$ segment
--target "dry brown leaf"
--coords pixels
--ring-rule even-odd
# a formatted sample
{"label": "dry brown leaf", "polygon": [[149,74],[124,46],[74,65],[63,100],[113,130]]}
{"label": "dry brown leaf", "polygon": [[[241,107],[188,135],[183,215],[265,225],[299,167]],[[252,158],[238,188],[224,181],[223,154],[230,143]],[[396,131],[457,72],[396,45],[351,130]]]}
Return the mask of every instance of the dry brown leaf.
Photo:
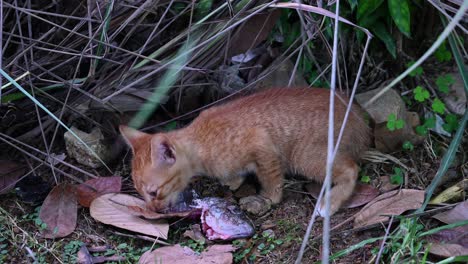
{"label": "dry brown leaf", "polygon": [[459,226],[459,227],[443,230],[429,236],[428,237],[428,241],[436,243],[443,243],[458,244],[468,248],[468,230],[466,226]]}
{"label": "dry brown leaf", "polygon": [[468,220],[468,201],[460,202],[457,206],[450,210],[446,212],[444,212],[434,215],[433,218],[435,218],[442,222],[447,223],[445,224],[450,224],[461,221]]}
{"label": "dry brown leaf", "polygon": [[136,216],[140,216],[147,219],[164,219],[178,217],[186,217],[188,216],[196,210],[186,211],[183,212],[163,213],[154,212],[140,206],[132,205],[130,205],[126,207],[129,209],[129,213]]}
{"label": "dry brown leaf", "polygon": [[147,251],[141,256],[138,263],[141,264],[166,263],[175,264],[184,264],[188,263],[193,264],[231,264],[233,261],[233,257],[231,252],[236,249],[231,245],[213,245],[208,247],[206,251],[198,254],[188,247],[182,247],[178,244],[173,246],[168,246],[159,248],[153,251]]}
{"label": "dry brown leaf", "polygon": [[265,40],[275,25],[281,14],[280,10],[273,10],[272,12],[266,13],[258,14],[254,16],[242,23],[236,31],[232,37],[230,42],[227,56],[230,57],[234,55],[245,53],[247,50],[255,48],[258,44]]}
{"label": "dry brown leaf", "polygon": [[91,216],[98,221],[121,228],[144,234],[165,239],[167,238],[169,226],[165,220],[151,220],[143,219],[130,213],[128,207],[129,206],[135,206],[143,208],[146,203],[142,200],[132,196],[123,194],[110,193],[112,194],[105,194],[97,198],[91,203],[90,210]]}
{"label": "dry brown leaf", "polygon": [[206,238],[204,236],[202,232],[202,230],[199,224],[194,224],[190,226],[190,229],[186,230],[183,234],[184,237],[186,237],[190,238],[195,241],[199,241],[199,242],[204,244],[206,242]]}
{"label": "dry brown leaf", "polygon": [[445,257],[459,256],[463,256],[468,255],[468,248],[462,246],[458,244],[453,244],[437,243],[433,243],[430,248],[429,252],[435,255]]}
{"label": "dry brown leaf", "polygon": [[72,233],[76,227],[77,217],[77,200],[73,185],[62,183],[53,188],[44,201],[39,212],[39,217],[47,226],[45,230],[43,230],[42,235],[47,238],[57,238],[64,237]]}
{"label": "dry brown leaf", "polygon": [[392,184],[391,179],[391,177],[386,175],[387,176],[382,176],[380,177],[380,181],[381,183],[379,188],[380,190],[380,192],[385,193],[395,189],[399,188],[400,185],[396,184]]}
{"label": "dry brown leaf", "polygon": [[18,181],[20,177],[24,174],[25,170],[24,167],[14,162],[7,160],[0,160],[0,194],[4,194],[15,187],[15,185]]}
{"label": "dry brown leaf", "polygon": [[377,197],[363,208],[355,215],[354,224],[355,228],[371,225],[389,220],[389,215],[399,215],[408,210],[420,208],[419,207],[423,204],[425,192],[420,190],[408,189],[404,189],[400,190],[397,190],[385,193]]}
{"label": "dry brown leaf", "polygon": [[[356,186],[352,196],[349,199],[343,206],[345,208],[353,208],[361,206],[371,201],[379,195],[379,190],[372,186],[368,184],[364,184],[358,183]],[[310,195],[316,199],[317,199],[320,193],[321,187],[318,183],[310,183],[305,186]]]}
{"label": "dry brown leaf", "polygon": [[122,178],[118,176],[112,176],[110,177],[101,177],[94,179],[89,180],[77,186],[77,191],[78,201],[81,205],[85,207],[89,207],[92,201],[96,198],[104,194],[120,192],[122,184]]}
{"label": "dry brown leaf", "polygon": [[361,206],[366,204],[373,200],[373,199],[379,195],[379,190],[372,186],[373,185],[365,184],[360,184],[358,183],[351,197],[343,206],[343,207],[348,208],[353,208]]}

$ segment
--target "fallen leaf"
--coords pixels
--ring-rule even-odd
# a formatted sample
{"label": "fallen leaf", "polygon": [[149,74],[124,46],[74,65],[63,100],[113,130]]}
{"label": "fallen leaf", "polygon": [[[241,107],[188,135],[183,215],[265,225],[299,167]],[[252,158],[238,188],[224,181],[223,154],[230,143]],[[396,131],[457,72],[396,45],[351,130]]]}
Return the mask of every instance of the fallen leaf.
{"label": "fallen leaf", "polygon": [[227,56],[231,57],[231,56],[244,53],[248,50],[256,47],[260,43],[262,42],[269,36],[270,32],[274,27],[281,14],[280,10],[274,10],[271,12],[258,14],[250,18],[240,25],[231,38],[229,43],[228,54]]}
{"label": "fallen leaf", "polygon": [[467,226],[459,226],[454,228],[442,230],[436,233],[429,236],[427,237],[428,241],[436,243],[443,243],[458,244],[468,248],[468,233]]}
{"label": "fallen leaf", "polygon": [[186,230],[183,234],[184,237],[186,237],[190,238],[195,241],[198,241],[203,244],[206,242],[205,236],[204,238],[201,228],[199,224],[192,224],[194,225],[190,225],[190,229]]}
{"label": "fallen leaf", "polygon": [[129,209],[129,213],[136,216],[140,216],[147,219],[164,219],[178,217],[186,217],[196,211],[195,209],[190,211],[179,212],[165,213],[160,213],[152,211],[151,211],[138,205],[130,205],[126,207]]}
{"label": "fallen leaf", "polygon": [[444,257],[463,256],[468,255],[468,248],[457,244],[433,243],[435,244],[432,244],[429,250],[429,252],[435,255]]}
{"label": "fallen leaf", "polygon": [[[432,217],[438,220],[447,224],[450,224],[466,220],[468,220],[468,201],[465,201],[460,203],[452,209],[446,212],[443,212],[435,215]],[[468,232],[468,226],[463,226],[465,227],[467,232]]]}
{"label": "fallen leaf", "polygon": [[15,185],[19,180],[19,178],[23,175],[25,171],[24,167],[14,162],[7,160],[0,160],[0,194],[4,194],[6,193],[15,187]]}
{"label": "fallen leaf", "polygon": [[399,215],[408,210],[420,208],[419,207],[423,204],[425,192],[420,190],[407,189],[397,190],[382,194],[369,203],[364,207],[355,215],[354,226],[356,228],[370,225],[387,221],[390,215]]}
{"label": "fallen leaf", "polygon": [[122,178],[118,176],[113,176],[109,177],[101,177],[94,179],[89,180],[77,186],[77,191],[78,201],[81,205],[85,207],[89,207],[92,201],[103,194],[120,192],[122,185]]}
{"label": "fallen leaf", "polygon": [[[363,184],[357,183],[354,192],[347,202],[342,206],[345,208],[353,208],[361,206],[371,201],[379,195],[379,190],[372,186],[368,184]],[[309,194],[316,199],[317,199],[320,193],[321,187],[318,183],[308,183],[305,187]]]}
{"label": "fallen leaf", "polygon": [[90,206],[90,213],[93,218],[100,222],[128,230],[160,238],[167,239],[169,226],[165,220],[153,220],[143,219],[130,213],[128,206],[137,206],[142,208],[146,205],[144,201],[135,197],[129,195],[123,194],[109,193],[111,194],[105,194],[93,200]]}
{"label": "fallen leaf", "polygon": [[210,263],[223,264],[231,264],[233,261],[233,257],[231,252],[236,249],[231,245],[214,245],[210,246],[203,252],[199,254],[187,247],[182,247],[178,244],[173,246],[168,246],[159,248],[153,251],[147,251],[141,256],[138,263],[141,264],[166,263],[177,264],[184,264],[188,263],[195,264],[206,264]]}
{"label": "fallen leaf", "polygon": [[353,208],[361,206],[366,204],[373,200],[373,199],[379,195],[379,190],[372,186],[373,185],[365,184],[359,184],[359,182],[356,186],[352,196],[351,197],[343,206],[343,207],[348,208]]}
{"label": "fallen leaf", "polygon": [[77,254],[76,263],[79,264],[93,264],[93,258],[86,246],[87,245],[82,245],[80,249]]}
{"label": "fallen leaf", "polygon": [[394,185],[391,181],[391,177],[389,176],[381,176],[380,179],[381,184],[380,185],[379,190],[380,188],[380,192],[385,193],[395,189],[399,187],[401,185],[395,184]]}
{"label": "fallen leaf", "polygon": [[429,201],[429,204],[440,204],[445,203],[448,201],[456,199],[462,197],[465,189],[465,186],[468,186],[468,179],[465,179],[450,187],[441,192],[441,193]]}
{"label": "fallen leaf", "polygon": [[42,231],[42,235],[46,238],[57,238],[64,237],[70,234],[75,230],[77,219],[77,200],[73,185],[62,183],[53,188],[44,201],[39,212],[39,218],[48,226]]}

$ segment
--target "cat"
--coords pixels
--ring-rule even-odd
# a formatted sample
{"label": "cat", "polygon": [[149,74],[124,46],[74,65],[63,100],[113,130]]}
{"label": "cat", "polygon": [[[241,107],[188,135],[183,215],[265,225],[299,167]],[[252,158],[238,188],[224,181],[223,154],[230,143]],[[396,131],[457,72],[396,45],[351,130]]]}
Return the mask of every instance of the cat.
{"label": "cat", "polygon": [[[267,90],[233,100],[229,102],[205,110],[190,124],[184,128],[164,133],[148,134],[126,126],[120,126],[121,134],[133,151],[132,176],[136,190],[144,197],[150,209],[160,210],[175,202],[179,194],[189,183],[193,176],[204,175],[215,177],[234,191],[243,183],[245,172],[254,172],[261,186],[260,197],[276,204],[281,201],[284,176],[288,171],[320,182],[324,180],[326,166],[329,98],[330,94],[329,90],[321,88],[272,88]],[[352,194],[358,175],[359,168],[357,163],[360,156],[370,145],[370,129],[363,117],[363,112],[357,105],[353,105],[334,163],[331,194],[331,214],[335,213]],[[335,98],[335,118],[334,127],[335,143],[345,114],[348,98],[337,94]],[[324,215],[324,201],[319,206],[319,214]]]}

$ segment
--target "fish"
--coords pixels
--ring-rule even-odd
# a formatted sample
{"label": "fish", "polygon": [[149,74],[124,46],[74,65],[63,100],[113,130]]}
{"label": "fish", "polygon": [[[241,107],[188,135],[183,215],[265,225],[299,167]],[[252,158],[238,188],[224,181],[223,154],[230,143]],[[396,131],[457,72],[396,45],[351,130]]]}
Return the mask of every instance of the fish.
{"label": "fish", "polygon": [[194,202],[193,208],[201,209],[201,215],[200,217],[202,225],[202,231],[209,240],[231,240],[250,237],[256,232],[251,221],[237,205],[222,198],[216,197],[207,197],[202,199],[195,199]]}
{"label": "fish", "polygon": [[223,240],[227,241],[242,238],[247,238],[253,236],[255,232],[252,222],[242,210],[234,203],[223,198],[217,197],[209,197],[199,198],[199,195],[193,190],[186,190],[180,194],[176,203],[160,212],[170,214],[188,212],[187,218],[191,219],[195,219],[199,218],[202,224],[202,230],[208,240]]}

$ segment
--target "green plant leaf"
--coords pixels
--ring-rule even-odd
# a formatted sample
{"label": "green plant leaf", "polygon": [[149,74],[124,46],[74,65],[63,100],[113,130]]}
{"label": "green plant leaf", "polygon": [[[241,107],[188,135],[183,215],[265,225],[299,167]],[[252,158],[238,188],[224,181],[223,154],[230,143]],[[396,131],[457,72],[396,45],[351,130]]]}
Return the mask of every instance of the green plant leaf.
{"label": "green plant leaf", "polygon": [[394,167],[393,170],[394,170],[394,174],[391,177],[391,183],[394,184],[401,185],[403,182],[403,173],[402,169],[398,167]]}
{"label": "green plant leaf", "polygon": [[442,125],[443,129],[448,132],[452,132],[456,130],[458,127],[458,117],[454,114],[449,114],[445,117],[445,121],[446,123]]}
{"label": "green plant leaf", "polygon": [[396,118],[395,114],[391,113],[393,114],[389,114],[387,118],[387,125],[386,123],[387,128],[391,131],[394,131],[395,130],[395,126]]}
{"label": "green plant leaf", "polygon": [[422,125],[418,126],[415,129],[415,130],[418,135],[425,136],[427,135],[428,131],[427,127],[426,127]]}
{"label": "green plant leaf", "polygon": [[365,183],[369,183],[371,180],[370,176],[366,175],[363,175],[360,179],[361,182]]}
{"label": "green plant leaf", "polygon": [[440,75],[436,80],[436,84],[440,92],[447,94],[449,92],[449,88],[455,81],[452,75],[450,74]]}
{"label": "green plant leaf", "polygon": [[396,120],[395,124],[395,128],[398,129],[402,129],[404,126],[404,121],[401,119],[397,120]]}
{"label": "green plant leaf", "polygon": [[434,54],[436,58],[439,62],[443,62],[450,61],[452,57],[452,56],[451,52],[447,49],[445,40],[438,48],[435,52]]}
{"label": "green plant leaf", "polygon": [[213,0],[199,0],[195,6],[195,17],[198,18],[202,18],[207,15],[210,11],[213,3]]}
{"label": "green plant leaf", "polygon": [[413,151],[414,149],[414,145],[409,141],[405,141],[402,146],[403,149],[409,151]]}
{"label": "green plant leaf", "polygon": [[423,102],[430,97],[430,95],[428,91],[422,87],[421,86],[417,86],[414,90],[413,92],[414,94],[414,98],[416,101]]}
{"label": "green plant leaf", "polygon": [[435,128],[436,122],[436,118],[434,117],[430,117],[432,118],[427,118],[424,123],[424,126],[428,128]]}
{"label": "green plant leaf", "polygon": [[383,2],[383,0],[359,0],[357,8],[357,19],[359,20],[364,16],[368,15],[377,9]]}
{"label": "green plant leaf", "polygon": [[444,114],[445,110],[445,105],[440,99],[436,98],[432,104],[432,108],[434,112],[441,114]]}
{"label": "green plant leaf", "polygon": [[386,48],[392,56],[394,58],[396,58],[396,46],[393,38],[389,32],[387,30],[385,26],[382,22],[378,21],[377,20],[370,28],[371,31],[384,43]]}
{"label": "green plant leaf", "polygon": [[358,4],[358,0],[348,0],[348,2],[351,8],[351,10],[354,10]]}
{"label": "green plant leaf", "polygon": [[393,20],[401,32],[408,37],[410,37],[411,33],[410,32],[410,12],[408,2],[407,0],[388,0],[388,7]]}
{"label": "green plant leaf", "polygon": [[[423,68],[420,66],[416,67],[409,75],[413,77],[422,75],[423,73]],[[412,62],[408,62],[406,65],[408,68],[412,66],[415,62],[416,61],[410,61]]]}

